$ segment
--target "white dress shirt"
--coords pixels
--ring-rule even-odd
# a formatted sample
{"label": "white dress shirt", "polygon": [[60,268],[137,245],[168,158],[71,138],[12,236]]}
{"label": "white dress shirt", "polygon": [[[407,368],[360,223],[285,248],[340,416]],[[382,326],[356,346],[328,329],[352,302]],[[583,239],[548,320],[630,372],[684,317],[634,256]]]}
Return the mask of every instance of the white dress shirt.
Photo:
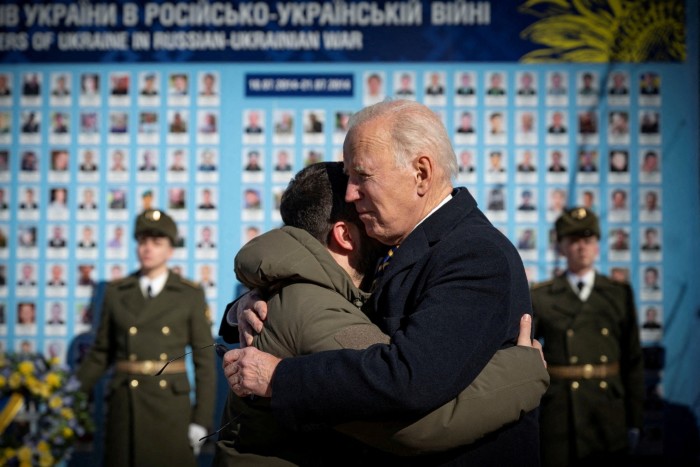
{"label": "white dress shirt", "polygon": [[[139,278],[139,286],[145,298],[152,298],[158,295],[163,289],[167,280],[169,272],[167,271],[162,274],[154,278],[149,278],[148,276],[142,275]],[[151,292],[149,297],[149,286]]]}
{"label": "white dress shirt", "polygon": [[[590,270],[582,276],[577,275],[571,272],[567,272],[567,279],[575,293],[577,294],[582,301],[586,301],[589,297],[592,291],[595,279],[595,270]],[[579,283],[582,283],[583,285],[581,289],[579,289]]]}

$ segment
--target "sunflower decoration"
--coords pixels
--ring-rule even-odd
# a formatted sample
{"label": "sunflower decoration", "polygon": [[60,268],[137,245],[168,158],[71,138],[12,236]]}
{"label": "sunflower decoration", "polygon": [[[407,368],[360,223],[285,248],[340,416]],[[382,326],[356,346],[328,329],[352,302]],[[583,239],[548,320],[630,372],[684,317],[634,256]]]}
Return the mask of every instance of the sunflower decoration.
{"label": "sunflower decoration", "polygon": [[685,34],[685,10],[683,0],[525,0],[519,8],[520,12],[533,15],[541,18],[521,32],[522,38],[546,47],[525,54],[520,61],[532,63],[553,62],[578,62],[595,63],[618,62],[635,63],[653,61],[684,61],[686,57]]}
{"label": "sunflower decoration", "polygon": [[15,466],[52,466],[69,459],[75,442],[85,435],[94,431],[94,426],[89,413],[87,396],[80,390],[80,384],[69,370],[59,365],[57,359],[47,360],[40,354],[0,354],[0,465]]}

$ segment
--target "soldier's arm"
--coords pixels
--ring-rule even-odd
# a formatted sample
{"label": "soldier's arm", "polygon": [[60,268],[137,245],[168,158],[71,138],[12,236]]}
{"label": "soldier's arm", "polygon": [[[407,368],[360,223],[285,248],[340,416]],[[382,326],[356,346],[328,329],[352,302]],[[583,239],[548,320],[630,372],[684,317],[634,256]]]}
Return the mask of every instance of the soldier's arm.
{"label": "soldier's arm", "polygon": [[[195,384],[196,398],[191,417],[191,422],[204,427],[211,426],[214,411],[216,376],[214,352],[193,352],[193,359],[195,374]],[[191,321],[191,348],[200,348],[212,344],[212,335],[210,325],[210,320],[204,292],[201,287],[194,284],[189,285],[194,288],[191,292],[193,295]]]}
{"label": "soldier's arm", "polygon": [[76,377],[80,381],[82,391],[89,393],[105,372],[113,362],[113,358],[111,345],[112,321],[110,304],[117,298],[114,289],[108,285],[106,290],[105,295],[101,309],[101,317],[95,340],[76,373]]}
{"label": "soldier's arm", "polygon": [[626,306],[625,328],[622,334],[620,346],[621,350],[621,374],[625,388],[625,399],[627,418],[627,427],[638,429],[642,428],[644,390],[643,381],[643,362],[635,304],[631,287],[625,284]]}

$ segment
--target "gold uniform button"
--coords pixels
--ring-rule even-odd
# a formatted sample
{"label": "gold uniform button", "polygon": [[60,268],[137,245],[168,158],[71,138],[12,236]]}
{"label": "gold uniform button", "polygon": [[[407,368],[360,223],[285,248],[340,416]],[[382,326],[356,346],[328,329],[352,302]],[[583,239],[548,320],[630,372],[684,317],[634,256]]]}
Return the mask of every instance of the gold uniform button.
{"label": "gold uniform button", "polygon": [[168,326],[164,326],[162,329],[162,334],[167,336],[168,335],[170,334],[170,328]]}
{"label": "gold uniform button", "polygon": [[137,361],[137,357],[138,358],[136,354],[130,354],[128,358],[130,362],[131,361]]}
{"label": "gold uniform button", "polygon": [[600,362],[605,363],[608,361],[608,357],[605,355],[601,355],[600,358]]}
{"label": "gold uniform button", "polygon": [[593,375],[593,365],[589,364],[585,364],[583,367],[583,377],[587,379],[591,378]]}
{"label": "gold uniform button", "polygon": [[166,353],[161,353],[159,357],[161,361],[164,361],[168,359],[168,357]]}
{"label": "gold uniform button", "polygon": [[604,390],[606,389],[608,385],[606,381],[602,381],[599,383],[599,387]]}
{"label": "gold uniform button", "polygon": [[579,382],[577,381],[575,381],[571,383],[571,386],[572,390],[577,390],[579,387]]}
{"label": "gold uniform button", "polygon": [[159,386],[164,389],[167,387],[167,381],[163,379],[159,381]]}
{"label": "gold uniform button", "polygon": [[136,327],[134,326],[133,326],[129,328],[129,334],[132,335],[136,335],[138,331]]}
{"label": "gold uniform button", "polygon": [[137,388],[139,384],[138,380],[134,380],[136,379],[130,381],[130,386],[133,388]]}
{"label": "gold uniform button", "polygon": [[578,361],[578,357],[576,356],[572,356],[569,358],[569,362],[572,364],[576,364]]}
{"label": "gold uniform button", "polygon": [[603,336],[607,336],[609,333],[609,332],[608,328],[603,328],[601,329],[601,333]]}
{"label": "gold uniform button", "polygon": [[573,329],[568,329],[566,332],[567,337],[573,337],[574,333]]}

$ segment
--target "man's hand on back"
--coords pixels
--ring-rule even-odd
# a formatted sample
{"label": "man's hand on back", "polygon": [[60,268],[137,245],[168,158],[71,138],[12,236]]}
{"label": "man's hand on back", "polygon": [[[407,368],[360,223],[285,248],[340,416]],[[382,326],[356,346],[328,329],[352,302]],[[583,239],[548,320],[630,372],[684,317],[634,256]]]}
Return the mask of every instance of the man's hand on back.
{"label": "man's hand on back", "polygon": [[548,367],[542,351],[542,346],[538,340],[531,339],[532,331],[532,318],[530,314],[525,314],[521,317],[520,324],[520,329],[517,341],[517,346],[523,346],[535,348],[539,350],[545,368]]}
{"label": "man's hand on back", "polygon": [[267,303],[263,301],[258,289],[254,289],[243,295],[237,302],[235,309],[239,335],[240,343],[240,347],[246,347],[252,345],[254,336],[262,331],[264,325],[263,323],[267,316]]}

